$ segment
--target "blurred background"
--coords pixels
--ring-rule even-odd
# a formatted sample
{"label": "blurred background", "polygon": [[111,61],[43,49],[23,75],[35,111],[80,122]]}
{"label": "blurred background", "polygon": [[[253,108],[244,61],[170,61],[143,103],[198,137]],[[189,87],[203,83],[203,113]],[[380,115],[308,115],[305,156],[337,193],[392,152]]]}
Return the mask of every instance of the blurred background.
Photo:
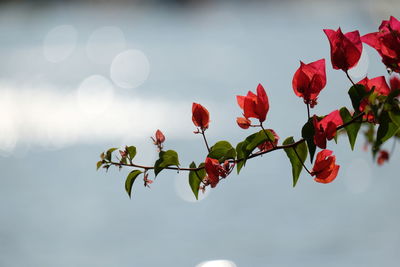
{"label": "blurred background", "polygon": [[[303,101],[292,93],[291,80],[301,60],[307,63],[322,58],[327,58],[327,87],[320,93],[319,104],[312,112],[321,115],[342,106],[352,106],[346,94],[350,85],[343,72],[331,69],[328,40],[321,29],[341,29],[345,32],[359,30],[361,34],[376,31],[381,21],[392,15],[399,18],[399,1],[203,1],[188,0],[162,1],[60,1],[0,1],[0,250],[0,266],[174,266],[178,267],[311,266],[396,266],[400,263],[399,199],[399,154],[396,150],[387,165],[378,167],[363,149],[364,139],[359,135],[355,151],[351,153],[346,136],[339,137],[338,146],[331,142],[328,147],[334,150],[341,168],[337,179],[330,185],[317,184],[306,173],[302,174],[296,188],[292,188],[291,168],[285,154],[281,151],[250,161],[239,176],[233,174],[195,202],[187,180],[187,173],[163,172],[148,190],[139,179],[134,186],[132,200],[124,192],[124,182],[129,169],[96,172],[95,165],[100,153],[110,147],[134,145],[138,148],[138,162],[151,165],[156,159],[157,153],[149,138],[160,128],[166,136],[165,148],[178,150],[182,166],[204,160],[206,150],[191,121],[191,102],[202,103],[211,113],[211,123],[207,134],[210,144],[224,138],[235,145],[253,131],[238,128],[234,119],[242,114],[234,99],[262,83],[266,89],[271,106],[265,126],[274,129],[283,141],[288,135],[298,138],[307,113]],[[366,46],[358,66],[350,71],[357,82],[367,74],[373,77],[387,73],[376,52]],[[389,151],[393,145],[390,140],[385,146]]]}

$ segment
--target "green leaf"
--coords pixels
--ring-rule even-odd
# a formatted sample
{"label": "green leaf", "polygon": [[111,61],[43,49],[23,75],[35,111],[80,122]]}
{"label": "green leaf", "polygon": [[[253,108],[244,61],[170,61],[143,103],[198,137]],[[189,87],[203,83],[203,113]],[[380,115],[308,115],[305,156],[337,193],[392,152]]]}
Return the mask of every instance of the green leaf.
{"label": "green leaf", "polygon": [[[357,136],[361,126],[361,122],[353,122],[345,127],[345,129],[347,133],[350,145],[351,145],[351,149],[354,150],[354,146],[356,141]],[[352,120],[353,118],[350,113],[346,107],[342,107],[340,110],[340,114],[344,124]]]}
{"label": "green leaf", "polygon": [[136,155],[137,151],[135,146],[128,146],[127,145],[126,150],[128,154],[128,158],[131,160],[133,160]]}
{"label": "green leaf", "polygon": [[379,126],[377,131],[377,135],[373,150],[374,156],[378,150],[381,144],[382,144],[396,134],[399,128],[399,126],[391,120],[391,118],[388,112],[383,112],[379,118]]}
{"label": "green leaf", "polygon": [[257,133],[256,133],[254,137],[253,137],[249,140],[249,144],[247,144],[246,150],[248,151],[252,151],[258,146],[262,144],[267,141],[271,141],[273,142],[275,138],[274,137],[271,131],[267,130],[262,130]]}
{"label": "green leaf", "polygon": [[389,111],[389,116],[392,122],[396,124],[399,128],[400,126],[400,111],[398,110],[391,110],[393,111]]}
{"label": "green leaf", "polygon": [[104,163],[103,160],[101,160],[97,162],[96,167],[97,167],[96,170],[98,170],[103,164]]}
{"label": "green leaf", "polygon": [[303,126],[302,131],[302,137],[306,140],[309,152],[310,157],[310,161],[312,164],[316,149],[316,146],[314,142],[314,126],[312,120],[312,118],[310,118],[307,123]]}
{"label": "green leaf", "polygon": [[[356,84],[349,89],[348,93],[351,99],[353,107],[355,111],[355,113],[358,113],[359,111],[359,106],[362,99],[369,94],[366,90],[364,86],[359,84]],[[371,91],[373,91],[372,89]]]}
{"label": "green leaf", "polygon": [[106,160],[111,161],[112,155],[113,152],[119,148],[111,148],[107,150],[105,157]]}
{"label": "green leaf", "polygon": [[235,159],[236,155],[236,151],[229,142],[225,141],[220,141],[218,142],[210,148],[210,152],[207,156],[214,159],[218,159],[221,163],[222,162],[228,159]]}
{"label": "green leaf", "polygon": [[159,158],[155,163],[154,168],[155,176],[156,176],[165,168],[174,165],[178,167],[179,165],[178,155],[176,151],[172,150],[167,150],[169,151],[161,151],[159,154]]}
{"label": "green leaf", "polygon": [[240,171],[245,164],[248,156],[247,152],[245,148],[247,147],[248,141],[245,140],[237,144],[236,148],[237,156],[237,160],[241,160],[236,163],[237,168],[237,172],[239,175]]}
{"label": "green leaf", "polygon": [[[191,188],[194,195],[195,195],[196,199],[198,199],[198,194],[200,186],[200,185],[206,174],[204,167],[203,169],[196,171],[190,171],[189,174],[189,184]],[[192,162],[189,167],[192,168],[196,168],[196,164],[193,162]],[[205,163],[201,163],[199,166],[199,167],[203,167]]]}
{"label": "green leaf", "polygon": [[254,133],[250,135],[243,141],[237,144],[236,149],[237,156],[237,160],[241,160],[236,164],[237,168],[237,173],[239,174],[242,168],[246,163],[247,159],[256,147],[261,144],[268,140],[270,140],[274,141],[274,137],[271,131],[268,130],[267,129],[265,133],[262,129],[260,132]]}
{"label": "green leaf", "polygon": [[132,170],[128,175],[125,182],[125,189],[131,199],[131,192],[133,184],[138,176],[139,175],[143,172],[139,170]]}
{"label": "green leaf", "polygon": [[[287,148],[284,149],[290,161],[292,166],[293,186],[294,187],[296,186],[298,179],[303,167],[303,165],[307,157],[307,146],[304,141],[295,147]],[[293,138],[294,137],[287,137],[283,143],[283,145],[287,145],[292,144],[295,142]]]}

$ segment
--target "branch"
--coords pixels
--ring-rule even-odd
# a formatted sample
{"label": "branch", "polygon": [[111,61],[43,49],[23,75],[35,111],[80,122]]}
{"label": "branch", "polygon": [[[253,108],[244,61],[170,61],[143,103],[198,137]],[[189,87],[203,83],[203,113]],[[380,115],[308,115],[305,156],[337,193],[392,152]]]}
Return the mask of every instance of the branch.
{"label": "branch", "polygon": [[[246,159],[250,159],[278,150],[280,150],[288,148],[294,148],[298,145],[306,141],[304,138],[301,139],[291,144],[286,145],[274,146],[272,149],[264,151],[260,151],[253,154],[246,158]],[[105,161],[105,163],[117,166],[136,167],[134,168],[146,169],[151,170],[149,169],[154,169],[154,166],[147,166],[131,163],[124,163],[109,161]],[[351,120],[344,124],[336,128],[337,131],[344,128],[349,125],[353,123],[357,122],[358,119],[362,118],[362,116],[366,113],[362,112],[361,112]],[[202,169],[204,169],[204,165],[203,167],[191,168],[169,167],[165,167],[164,169],[174,170],[181,171],[198,171]],[[234,160],[234,159],[229,160],[230,163],[238,163],[244,160],[246,160],[243,157],[242,159],[238,159]],[[207,146],[208,148],[208,144],[206,142]],[[296,154],[298,153],[295,150]]]}

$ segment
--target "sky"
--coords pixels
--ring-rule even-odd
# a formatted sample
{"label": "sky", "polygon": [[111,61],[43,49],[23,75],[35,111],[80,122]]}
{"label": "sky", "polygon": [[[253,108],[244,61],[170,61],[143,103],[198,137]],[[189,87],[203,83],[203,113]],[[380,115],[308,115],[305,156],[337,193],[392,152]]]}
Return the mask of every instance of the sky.
{"label": "sky", "polygon": [[[124,191],[124,180],[130,169],[95,170],[101,152],[111,147],[134,145],[138,148],[137,162],[152,165],[157,158],[157,152],[150,138],[158,128],[166,135],[165,148],[178,151],[182,167],[205,159],[206,150],[191,121],[191,102],[202,103],[210,112],[211,120],[207,135],[210,144],[225,139],[235,145],[253,132],[236,127],[235,118],[242,115],[234,97],[256,89],[258,82],[264,85],[271,103],[265,127],[274,129],[283,140],[290,135],[298,139],[307,114],[303,101],[294,95],[290,82],[301,60],[308,63],[324,57],[327,61],[327,87],[321,92],[318,106],[311,112],[322,115],[343,106],[351,107],[346,93],[350,85],[344,74],[331,68],[328,42],[322,30],[342,28],[346,32],[358,29],[363,34],[375,31],[383,18],[387,19],[393,10],[399,10],[399,4],[391,1],[337,2],[290,1],[282,3],[274,2],[236,3],[222,2],[184,7],[173,6],[58,4],[36,6],[16,3],[2,4],[0,11],[0,135],[0,266],[175,266],[179,267],[304,266],[396,266],[399,262],[400,242],[398,200],[398,150],[394,152],[388,164],[378,167],[363,149],[364,139],[359,137],[355,150],[351,151],[345,136],[339,137],[338,144],[329,143],[328,148],[334,150],[341,168],[337,179],[329,185],[316,184],[306,173],[302,173],[297,186],[293,189],[289,162],[282,150],[248,162],[240,175],[232,174],[214,189],[209,190],[196,201],[189,188],[187,173],[170,171],[160,174],[150,188],[144,188],[140,181],[135,183],[131,200]],[[385,75],[385,69],[375,51],[364,45],[362,60],[350,73],[356,81],[368,76]],[[391,150],[390,142],[384,147]]]}

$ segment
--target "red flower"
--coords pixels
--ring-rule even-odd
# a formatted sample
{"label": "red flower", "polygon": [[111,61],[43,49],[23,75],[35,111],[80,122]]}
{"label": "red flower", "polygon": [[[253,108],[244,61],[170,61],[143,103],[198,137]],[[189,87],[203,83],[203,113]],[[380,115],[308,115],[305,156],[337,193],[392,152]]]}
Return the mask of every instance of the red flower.
{"label": "red flower", "polygon": [[234,164],[230,164],[228,160],[225,161],[221,167],[220,162],[216,159],[211,158],[207,157],[205,161],[205,170],[207,174],[206,182],[204,183],[209,184],[210,184],[213,189],[219,182],[219,177],[226,178],[230,173],[233,170]]}
{"label": "red flower", "polygon": [[195,126],[199,127],[203,131],[207,129],[209,125],[209,114],[208,110],[201,105],[196,103],[193,103],[192,108],[192,120]]}
{"label": "red flower", "polygon": [[331,53],[331,59],[332,65],[334,69],[341,69],[346,72],[357,64],[361,56],[362,50],[362,45],[359,33],[358,31],[348,32],[350,33],[343,34],[340,28],[336,31],[328,29],[323,29],[328,38],[330,43]]}
{"label": "red flower", "polygon": [[241,117],[238,117],[236,121],[237,121],[238,126],[243,129],[248,129],[251,125],[251,121],[249,119]]}
{"label": "red flower", "polygon": [[400,75],[396,73],[397,74],[393,73],[390,78],[390,87],[392,91],[395,90],[400,90],[400,77],[399,77]]}
{"label": "red flower", "polygon": [[326,147],[327,140],[331,140],[335,137],[336,133],[336,128],[344,123],[343,122],[343,121],[338,110],[335,110],[329,114],[319,121],[318,120],[316,116],[314,115],[313,119],[314,131],[314,143],[319,147],[323,149],[327,148]]}
{"label": "red flower", "polygon": [[162,148],[162,144],[165,140],[165,137],[163,133],[158,129],[155,134],[155,137],[151,137],[151,138],[153,141],[154,145],[156,145],[161,152]]}
{"label": "red flower", "polygon": [[375,92],[380,95],[384,95],[386,96],[390,93],[390,89],[386,81],[384,76],[380,76],[372,79],[369,79],[366,77],[362,80],[357,83],[365,86],[367,92],[371,90],[374,86],[374,92]]}
{"label": "red flower", "polygon": [[162,144],[165,140],[165,137],[163,133],[158,129],[155,134],[156,139],[155,137],[155,139],[158,144]]}
{"label": "red flower", "polygon": [[272,133],[274,137],[274,141],[273,142],[269,141],[267,141],[257,147],[261,151],[266,151],[270,150],[275,147],[278,143],[279,137],[274,130],[270,129],[267,129]]}
{"label": "red flower", "polygon": [[317,182],[322,183],[329,183],[333,181],[336,177],[338,173],[340,166],[335,164],[336,158],[336,157],[332,155],[332,151],[330,150],[324,149],[317,154],[315,163],[311,173],[312,176],[317,176],[313,179]]}
{"label": "red flower", "polygon": [[[372,79],[368,79],[367,77],[357,83],[358,84],[364,85],[365,88],[368,93],[373,87],[375,92],[379,95],[385,95],[387,96],[390,92],[391,89],[388,86],[384,76],[380,76]],[[364,98],[360,103],[359,109],[360,113],[365,111],[367,106],[369,105],[368,98]],[[375,122],[375,118],[372,111],[369,112],[363,116],[364,119],[370,122]]]}
{"label": "red flower", "polygon": [[243,109],[245,119],[246,118],[254,118],[259,119],[260,123],[264,122],[269,109],[269,104],[267,95],[262,85],[260,83],[257,88],[257,95],[256,95],[250,91],[248,92],[247,96],[237,96],[237,102],[241,109]]}
{"label": "red flower", "polygon": [[396,72],[400,72],[400,22],[395,18],[392,15],[389,20],[384,20],[381,24],[378,32],[370,33],[365,35],[361,37],[362,42],[367,44],[374,48],[380,54],[382,58],[382,62],[390,69]]}
{"label": "red flower", "polygon": [[292,82],[292,86],[294,91],[296,95],[303,98],[306,104],[310,104],[312,109],[317,103],[317,97],[321,90],[325,87],[326,83],[325,59],[320,59],[320,60],[307,64],[300,61],[300,66],[294,75]]}
{"label": "red flower", "polygon": [[379,155],[377,159],[377,161],[378,165],[382,165],[387,161],[389,160],[389,153],[385,150],[381,150],[379,153]]}

